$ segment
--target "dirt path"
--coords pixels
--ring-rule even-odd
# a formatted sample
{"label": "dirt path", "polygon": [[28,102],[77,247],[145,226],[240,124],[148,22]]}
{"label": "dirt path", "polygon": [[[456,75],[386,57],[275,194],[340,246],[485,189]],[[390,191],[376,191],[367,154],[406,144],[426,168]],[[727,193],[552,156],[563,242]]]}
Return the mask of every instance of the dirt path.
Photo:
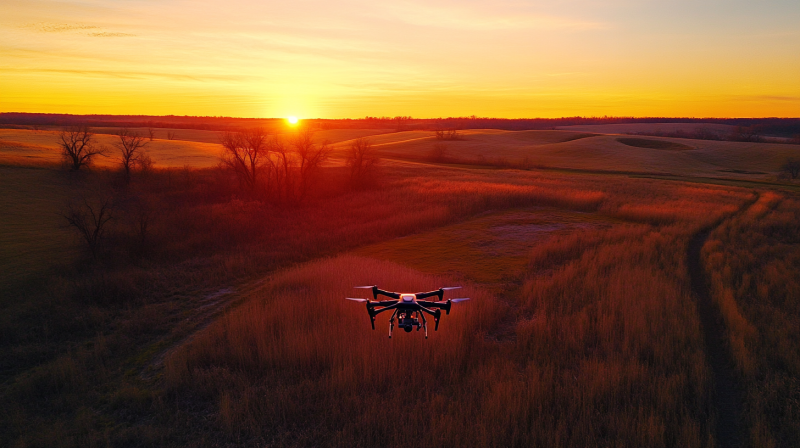
{"label": "dirt path", "polygon": [[226,287],[203,294],[197,296],[195,300],[190,301],[183,311],[187,313],[183,325],[178,326],[174,331],[150,345],[150,350],[155,349],[153,354],[149,356],[150,361],[143,367],[140,373],[140,378],[144,380],[150,380],[157,376],[162,370],[164,361],[171,353],[191,340],[201,331],[207,327],[226,311],[237,305],[250,294],[266,284],[271,277],[267,275],[254,281],[235,287]]}
{"label": "dirt path", "polygon": [[[725,338],[725,328],[722,315],[716,304],[712,301],[708,285],[708,279],[701,257],[701,251],[710,233],[716,226],[704,230],[693,236],[689,244],[687,254],[687,265],[691,279],[692,289],[697,301],[697,306],[705,340],[707,361],[712,369],[714,388],[712,395],[712,405],[716,411],[715,434],[717,448],[742,447],[745,436],[742,422],[743,394],[736,381],[733,360],[728,350]],[[745,212],[758,198],[757,194],[754,199],[743,206],[738,213]]]}

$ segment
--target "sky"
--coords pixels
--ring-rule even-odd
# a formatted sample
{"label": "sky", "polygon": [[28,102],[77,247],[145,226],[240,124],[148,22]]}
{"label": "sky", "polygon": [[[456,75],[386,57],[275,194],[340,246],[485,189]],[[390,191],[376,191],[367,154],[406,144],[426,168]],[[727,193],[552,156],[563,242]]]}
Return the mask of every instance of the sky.
{"label": "sky", "polygon": [[327,118],[404,115],[419,118],[475,115],[507,118],[575,116],[800,117],[800,0],[550,0],[410,0],[404,1],[332,0],[225,0],[0,0],[0,112],[19,112]]}

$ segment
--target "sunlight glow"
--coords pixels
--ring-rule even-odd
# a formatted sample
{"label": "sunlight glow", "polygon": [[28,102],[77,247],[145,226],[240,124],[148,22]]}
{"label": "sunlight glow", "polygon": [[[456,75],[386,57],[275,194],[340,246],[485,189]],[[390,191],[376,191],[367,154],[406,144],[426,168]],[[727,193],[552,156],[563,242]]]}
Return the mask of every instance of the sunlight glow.
{"label": "sunlight glow", "polygon": [[288,116],[286,120],[287,120],[288,124],[293,126],[297,124],[299,121],[299,119],[297,117],[293,116]]}
{"label": "sunlight glow", "polygon": [[200,1],[3,0],[0,28],[0,111],[30,112],[285,117],[290,113],[303,117],[332,118],[409,115],[418,118],[471,115],[500,117],[623,116],[796,116],[800,107],[800,58],[786,56],[800,53],[800,10],[792,0],[739,1],[683,0],[652,2],[575,0],[571,2],[414,0],[387,2],[307,0],[300,9],[289,2],[260,2],[252,0]]}

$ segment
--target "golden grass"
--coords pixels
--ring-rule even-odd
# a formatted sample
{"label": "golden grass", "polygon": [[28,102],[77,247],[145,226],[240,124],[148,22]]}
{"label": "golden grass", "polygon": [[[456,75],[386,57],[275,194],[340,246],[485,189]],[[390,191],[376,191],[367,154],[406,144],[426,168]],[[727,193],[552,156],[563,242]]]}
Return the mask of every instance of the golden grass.
{"label": "golden grass", "polygon": [[711,273],[710,285],[713,298],[721,310],[726,329],[726,338],[738,371],[746,387],[746,421],[752,446],[791,446],[800,438],[800,422],[797,418],[799,410],[797,395],[800,384],[800,356],[797,348],[800,341],[800,255],[798,240],[800,233],[800,201],[795,197],[789,197],[773,192],[763,192],[758,201],[745,212],[713,231],[702,252],[707,271]]}
{"label": "golden grass", "polygon": [[[599,209],[613,216],[626,214],[621,205],[634,203],[641,207],[636,221],[659,222],[668,214],[668,225],[618,224],[554,232],[540,240],[524,234],[524,242],[509,238],[512,226],[619,221],[548,209],[489,214],[464,223],[364,248],[357,252],[399,261],[409,268],[371,258],[344,256],[304,265],[275,276],[265,288],[169,358],[166,381],[177,395],[201,396],[215,404],[216,426],[230,437],[254,443],[307,446],[400,446],[421,441],[426,446],[705,446],[712,437],[707,413],[709,381],[700,331],[684,262],[688,240],[697,229],[735,209],[748,195],[720,188],[687,187],[676,191],[657,183],[637,182],[638,189],[620,180],[599,197]],[[426,344],[419,334],[399,334],[389,342],[384,318],[373,333],[362,306],[341,300],[358,284],[376,284],[395,290],[423,290],[453,283],[456,278],[489,282],[514,280],[514,268],[522,289],[498,298],[472,286],[462,292],[477,299],[458,308]],[[472,191],[464,187],[475,182],[483,192],[492,185],[461,175],[461,185],[453,179],[412,179],[429,199]],[[474,177],[509,183],[534,182],[542,189],[546,183],[570,204],[563,180],[507,172]],[[704,214],[675,210],[672,197],[691,208],[704,208]],[[438,278],[411,268],[450,275]],[[541,193],[518,186],[521,195]],[[529,250],[525,266],[516,257]],[[626,187],[627,195],[613,193]],[[486,263],[495,260],[501,270]]]}
{"label": "golden grass", "polygon": [[[28,159],[33,164],[39,163],[56,164],[61,162],[61,150],[59,144],[59,131],[36,131],[5,129],[0,129],[0,164],[19,164],[20,160]],[[188,165],[194,167],[212,167],[218,164],[222,147],[218,144],[171,140],[158,140],[148,141],[144,149],[151,157],[157,167],[182,167]],[[97,145],[109,148],[105,157],[99,156],[94,159],[94,165],[101,167],[117,168],[120,164],[118,150],[113,146],[119,140],[115,135],[103,134],[96,134],[94,138]]]}
{"label": "golden grass", "polygon": [[[169,208],[151,227],[152,259],[140,265],[123,264],[131,235],[124,218],[115,234],[114,263],[94,276],[55,280],[48,286],[47,317],[31,329],[3,347],[5,363],[21,362],[19,353],[42,346],[40,332],[49,336],[49,346],[65,348],[55,356],[35,352],[40,366],[15,376],[2,422],[13,428],[0,442],[51,446],[109,441],[113,444],[242,444],[288,446],[404,446],[708,446],[713,444],[708,401],[709,380],[685,265],[686,244],[692,234],[738,208],[750,196],[745,190],[603,175],[456,167],[398,163],[384,166],[383,181],[375,190],[343,193],[344,169],[326,168],[322,187],[305,206],[283,211],[231,198],[224,174],[211,170],[158,171],[134,180],[128,192]],[[429,289],[466,280],[466,289],[457,293],[476,298],[455,308],[426,343],[419,332],[387,339],[386,315],[373,333],[362,305],[342,300],[356,283],[402,290]],[[135,369],[152,358],[159,337],[201,314],[197,289],[222,285],[323,256],[332,256],[275,273],[265,285],[167,359],[165,392],[137,380]],[[766,411],[754,416],[753,440],[774,440],[774,417]],[[759,294],[769,295],[791,271],[776,265]],[[28,323],[23,312],[4,316],[4,338]],[[32,189],[33,177],[16,184],[39,200],[51,194],[48,188]],[[783,203],[774,198],[750,210],[761,219]],[[569,143],[541,143],[538,148],[586,142],[601,137],[586,137]],[[42,216],[52,204],[40,204],[32,216]],[[762,332],[743,306],[738,313]],[[778,335],[769,342],[793,347]],[[762,353],[745,344],[753,360]],[[353,255],[337,255],[366,244]],[[790,222],[784,215],[769,226]],[[738,295],[734,281],[723,285]]]}
{"label": "golden grass", "polygon": [[[800,158],[800,146],[764,143],[749,143],[653,137],[638,140],[654,141],[662,149],[642,148],[621,143],[616,136],[606,135],[599,136],[563,131],[508,131],[472,130],[464,132],[464,140],[447,142],[446,158],[454,163],[458,162],[505,166],[534,167],[538,166],[595,171],[614,171],[640,173],[659,173],[679,175],[774,180],[788,157]],[[415,160],[426,160],[437,141],[432,135],[416,132],[392,134],[393,140],[383,141],[381,136],[374,137],[378,151],[385,156]],[[664,148],[697,149],[692,151],[663,151]]]}
{"label": "golden grass", "polygon": [[737,127],[732,125],[705,123],[624,123],[622,124],[588,125],[560,126],[556,128],[563,130],[577,132],[588,132],[606,134],[649,133],[658,133],[695,132],[699,130],[704,130],[726,135],[731,134]]}
{"label": "golden grass", "polygon": [[505,283],[519,277],[528,263],[529,251],[551,235],[585,231],[598,227],[607,226],[617,221],[593,213],[577,212],[545,207],[539,207],[492,213],[462,223],[441,227],[431,231],[378,243],[358,249],[355,254],[388,260],[426,272],[483,284],[502,287]]}

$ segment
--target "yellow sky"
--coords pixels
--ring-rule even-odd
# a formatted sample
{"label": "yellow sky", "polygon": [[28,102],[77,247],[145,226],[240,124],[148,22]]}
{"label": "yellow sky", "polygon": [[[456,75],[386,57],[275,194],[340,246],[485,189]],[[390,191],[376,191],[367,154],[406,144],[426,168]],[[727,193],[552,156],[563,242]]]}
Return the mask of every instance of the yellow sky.
{"label": "yellow sky", "polygon": [[442,0],[378,1],[354,0],[336,1],[85,0],[81,1],[0,0],[0,111],[270,117],[294,116],[331,118],[406,115],[426,117],[477,115],[498,117],[625,116],[800,116],[800,4],[797,0],[745,1],[716,0],[674,1],[629,0],[497,1]]}

